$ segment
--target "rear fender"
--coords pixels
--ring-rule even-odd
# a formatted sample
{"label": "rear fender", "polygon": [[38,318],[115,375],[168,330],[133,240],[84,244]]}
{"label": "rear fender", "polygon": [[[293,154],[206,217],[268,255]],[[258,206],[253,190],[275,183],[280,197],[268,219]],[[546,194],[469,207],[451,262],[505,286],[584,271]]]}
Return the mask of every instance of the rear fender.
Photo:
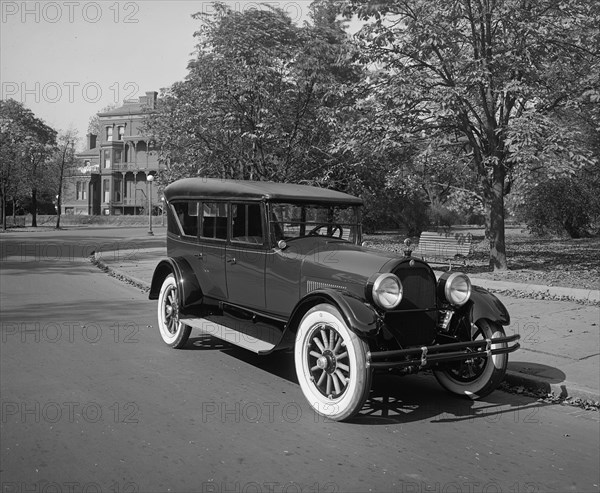
{"label": "rear fender", "polygon": [[380,327],[380,318],[374,308],[362,299],[341,290],[325,289],[320,289],[311,292],[299,301],[293,311],[288,324],[288,335],[295,334],[302,318],[310,308],[321,303],[327,303],[336,307],[340,312],[349,329],[356,333],[361,338],[374,336]]}
{"label": "rear fender", "polygon": [[179,301],[180,306],[184,307],[196,304],[202,302],[202,292],[193,270],[190,265],[184,258],[180,257],[173,258],[169,257],[160,261],[155,270],[153,276],[149,295],[149,299],[158,299],[161,287],[166,277],[170,274],[174,275],[178,288]]}

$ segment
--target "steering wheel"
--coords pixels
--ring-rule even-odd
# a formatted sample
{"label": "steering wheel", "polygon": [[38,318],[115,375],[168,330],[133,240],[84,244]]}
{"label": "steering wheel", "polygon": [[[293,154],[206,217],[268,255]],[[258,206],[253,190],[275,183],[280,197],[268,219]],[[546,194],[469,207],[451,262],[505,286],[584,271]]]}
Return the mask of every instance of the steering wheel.
{"label": "steering wheel", "polygon": [[[310,231],[307,235],[319,235],[318,231],[323,228],[325,227],[329,228],[330,227],[334,227],[331,231],[331,236],[336,236],[334,232],[339,231],[338,238],[342,238],[343,234],[343,229],[340,224],[334,224],[324,223],[316,226],[312,229]],[[328,236],[330,235],[325,235]]]}

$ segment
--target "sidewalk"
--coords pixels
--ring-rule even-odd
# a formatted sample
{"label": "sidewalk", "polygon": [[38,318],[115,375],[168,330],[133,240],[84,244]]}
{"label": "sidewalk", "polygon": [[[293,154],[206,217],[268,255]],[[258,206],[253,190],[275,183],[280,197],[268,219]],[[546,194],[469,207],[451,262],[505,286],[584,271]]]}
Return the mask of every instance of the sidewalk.
{"label": "sidewalk", "polygon": [[[472,278],[473,284],[501,293],[515,293],[516,297],[496,294],[506,306],[511,316],[511,323],[506,334],[521,333],[521,348],[509,356],[509,367],[505,380],[509,385],[542,392],[565,398],[600,401],[600,309],[597,305],[581,304],[571,301],[558,301],[517,297],[521,293],[538,293],[564,297],[575,300],[600,301],[600,295],[598,291],[530,285]],[[159,260],[166,256],[166,249],[161,247],[126,251],[103,252],[96,255],[97,265],[116,277],[144,289],[149,289],[154,269]]]}

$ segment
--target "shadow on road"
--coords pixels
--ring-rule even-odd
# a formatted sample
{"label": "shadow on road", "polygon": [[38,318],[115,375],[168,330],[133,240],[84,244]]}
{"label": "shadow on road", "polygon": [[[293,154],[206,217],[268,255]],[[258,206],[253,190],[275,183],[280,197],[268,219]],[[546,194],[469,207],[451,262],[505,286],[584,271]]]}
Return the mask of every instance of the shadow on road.
{"label": "shadow on road", "polygon": [[429,371],[415,376],[375,375],[371,393],[359,415],[351,421],[356,424],[379,425],[420,421],[428,421],[432,423],[448,423],[465,421],[484,420],[491,424],[507,419],[517,422],[537,422],[537,416],[540,408],[552,405],[532,398],[505,393],[498,390],[478,401],[451,394],[441,387]]}
{"label": "shadow on road", "polygon": [[298,383],[294,368],[293,353],[290,351],[277,351],[268,355],[259,355],[226,342],[206,334],[202,334],[196,337],[190,337],[185,349],[198,350],[220,350],[229,355],[237,359],[255,367],[296,384]]}
{"label": "shadow on road", "polygon": [[[430,371],[421,374],[403,377],[395,375],[376,373],[373,378],[372,390],[361,412],[349,422],[362,425],[385,425],[424,421],[435,423],[442,423],[481,420],[491,424],[507,419],[517,422],[537,422],[539,409],[553,404],[538,401],[533,398],[504,393],[498,390],[481,400],[475,401],[448,393],[437,383]],[[189,350],[221,351],[243,362],[298,385],[298,381],[295,371],[292,351],[279,351],[263,357],[208,335],[191,337],[185,348]]]}

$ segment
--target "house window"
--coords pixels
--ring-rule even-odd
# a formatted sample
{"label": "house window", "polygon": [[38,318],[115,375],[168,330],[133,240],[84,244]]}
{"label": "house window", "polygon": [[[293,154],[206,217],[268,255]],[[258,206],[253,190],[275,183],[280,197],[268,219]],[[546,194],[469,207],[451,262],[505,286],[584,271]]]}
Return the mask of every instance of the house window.
{"label": "house window", "polygon": [[125,127],[123,126],[118,126],[118,139],[119,141],[123,141],[124,139]]}
{"label": "house window", "polygon": [[122,150],[118,149],[115,149],[115,164],[118,164],[122,162]]}
{"label": "house window", "polygon": [[106,140],[109,142],[113,140],[113,128],[112,126],[108,126],[107,128],[106,126]]}
{"label": "house window", "polygon": [[113,180],[113,200],[118,203],[120,203],[122,199],[121,198],[122,179],[120,178],[116,178],[116,176]]}
{"label": "house window", "polygon": [[110,200],[110,182],[108,179],[104,179],[106,180],[103,180],[103,190],[104,202],[109,204]]}
{"label": "house window", "polygon": [[76,200],[86,200],[87,198],[87,189],[86,191],[87,186],[86,182],[76,182]]}
{"label": "house window", "polygon": [[111,155],[110,150],[104,150],[104,168],[111,168]]}

